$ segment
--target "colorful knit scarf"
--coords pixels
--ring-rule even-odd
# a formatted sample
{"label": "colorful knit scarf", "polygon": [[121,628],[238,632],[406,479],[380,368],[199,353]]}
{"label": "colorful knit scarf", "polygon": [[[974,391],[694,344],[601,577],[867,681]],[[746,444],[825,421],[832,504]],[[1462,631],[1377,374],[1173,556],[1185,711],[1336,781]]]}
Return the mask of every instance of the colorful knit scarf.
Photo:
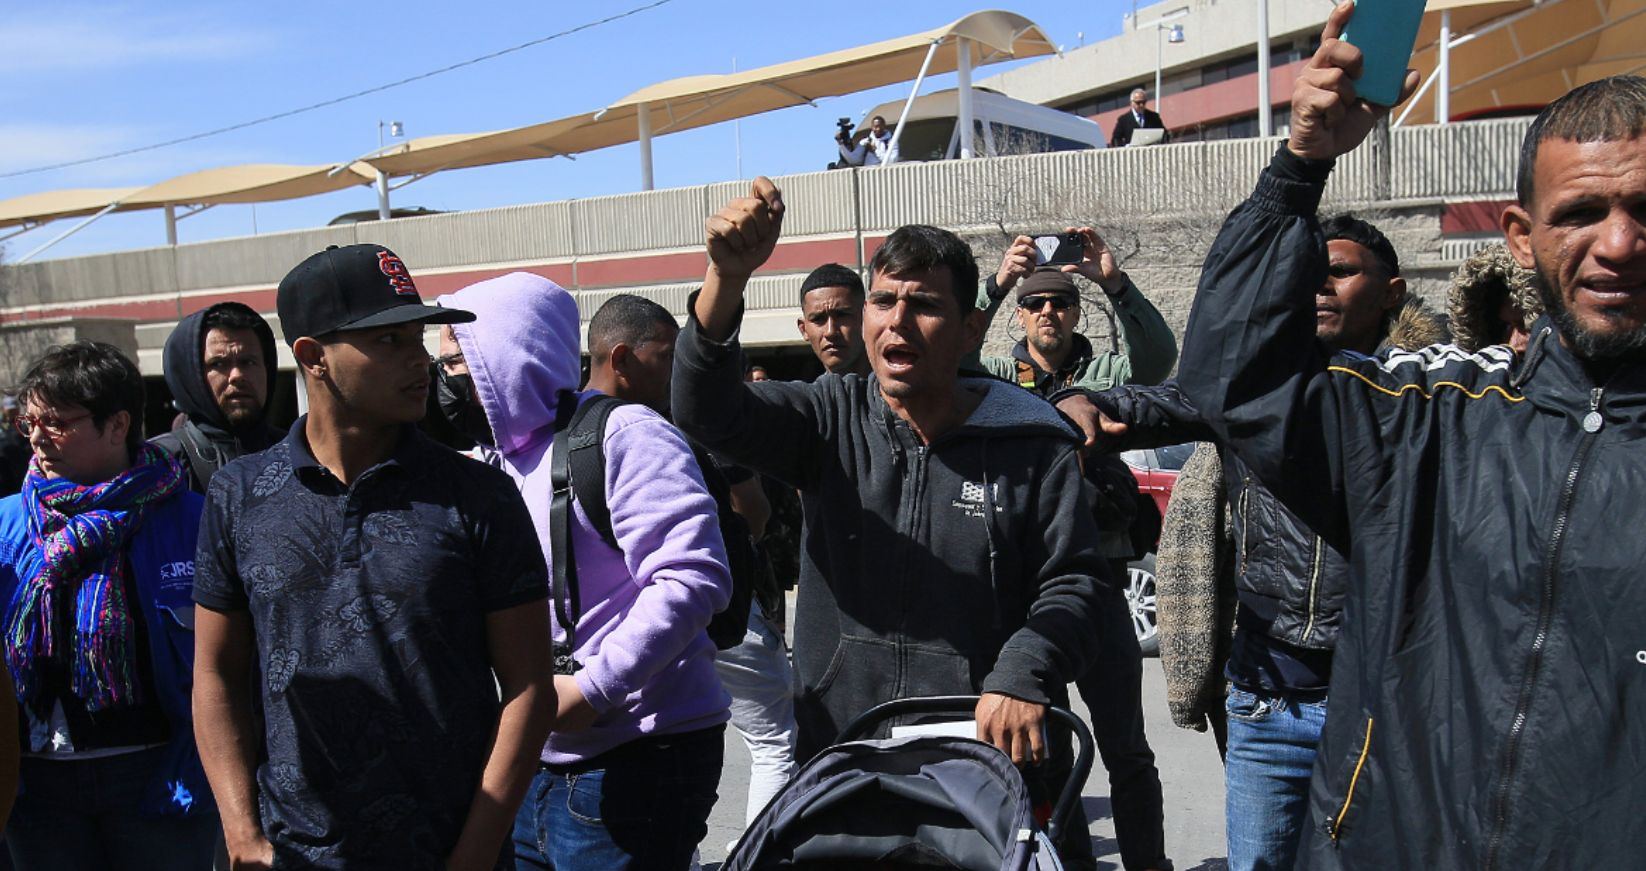
{"label": "colorful knit scarf", "polygon": [[53,660],[66,663],[71,689],[92,712],[141,702],[132,608],[123,579],[126,546],[155,503],[176,493],[185,479],[181,465],[156,447],[143,444],[132,467],[103,483],[83,487],[65,479],[47,479],[32,462],[22,490],[28,531],[42,558],[31,576],[21,579],[4,624],[5,654],[20,701],[28,702],[37,694],[45,665]]}

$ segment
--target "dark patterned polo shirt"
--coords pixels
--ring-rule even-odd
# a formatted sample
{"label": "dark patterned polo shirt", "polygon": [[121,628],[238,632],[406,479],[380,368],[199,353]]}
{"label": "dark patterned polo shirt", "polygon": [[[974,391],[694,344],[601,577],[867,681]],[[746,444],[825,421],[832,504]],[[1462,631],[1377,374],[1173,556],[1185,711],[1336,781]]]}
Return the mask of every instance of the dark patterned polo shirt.
{"label": "dark patterned polo shirt", "polygon": [[438,868],[456,843],[479,781],[501,705],[488,658],[486,614],[544,598],[548,594],[546,565],[527,508],[506,474],[442,447],[408,425],[394,457],[345,486],[311,457],[300,418],[283,441],[267,451],[235,460],[212,477],[200,535],[194,599],[214,611],[249,611],[256,635],[266,753],[257,773],[262,823],[281,868],[322,867]]}

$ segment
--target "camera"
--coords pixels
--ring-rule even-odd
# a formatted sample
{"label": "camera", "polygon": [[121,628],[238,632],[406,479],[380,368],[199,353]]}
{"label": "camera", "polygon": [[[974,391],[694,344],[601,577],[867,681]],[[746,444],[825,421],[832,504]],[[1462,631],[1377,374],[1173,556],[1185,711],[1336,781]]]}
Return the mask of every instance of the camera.
{"label": "camera", "polygon": [[836,140],[843,142],[849,142],[851,138],[853,130],[856,125],[850,117],[841,117],[837,121],[838,130]]}

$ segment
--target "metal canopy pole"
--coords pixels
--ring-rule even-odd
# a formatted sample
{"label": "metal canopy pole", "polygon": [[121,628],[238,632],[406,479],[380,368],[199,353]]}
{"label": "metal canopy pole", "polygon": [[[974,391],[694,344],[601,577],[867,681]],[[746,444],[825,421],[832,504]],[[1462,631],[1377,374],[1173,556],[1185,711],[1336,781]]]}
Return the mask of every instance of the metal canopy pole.
{"label": "metal canopy pole", "polygon": [[1273,135],[1272,105],[1270,75],[1271,68],[1268,0],[1258,0],[1258,68],[1259,137],[1267,137]]}
{"label": "metal canopy pole", "polygon": [[974,122],[971,73],[970,40],[964,37],[956,37],[957,62],[958,110],[957,129],[959,136],[959,158],[964,159],[974,158]]}
{"label": "metal canopy pole", "polygon": [[[379,221],[390,221],[391,213],[388,178],[382,170],[373,165],[376,177],[375,186],[378,198],[378,211]],[[379,145],[377,154],[381,155],[384,151],[384,133],[385,123],[381,119],[378,123]],[[402,127],[399,122],[390,122],[391,135],[400,136]]]}
{"label": "metal canopy pole", "polygon": [[15,261],[15,263],[24,263],[72,235],[117,208],[121,203],[117,201],[108,205],[98,212]]}
{"label": "metal canopy pole", "polygon": [[1153,96],[1156,103],[1156,112],[1159,113],[1162,107],[1161,102],[1162,72],[1163,57],[1162,50],[1162,34],[1158,22],[1156,22],[1157,46],[1157,62]]}
{"label": "metal canopy pole", "polygon": [[1438,62],[1439,76],[1436,98],[1436,119],[1439,124],[1448,124],[1450,117],[1450,100],[1451,86],[1450,75],[1451,25],[1451,9],[1442,10],[1439,44],[1440,53]]}
{"label": "metal canopy pole", "polygon": [[175,246],[178,244],[177,237],[177,220],[174,203],[166,203],[164,207],[166,230],[167,246]]}
{"label": "metal canopy pole", "polygon": [[374,166],[376,177],[375,186],[378,198],[378,213],[379,219],[385,221],[389,220],[391,215],[388,179],[384,172]]}
{"label": "metal canopy pole", "polygon": [[1400,127],[1439,76],[1440,70],[1438,66],[1425,80],[1418,90],[1407,102],[1406,107],[1399,117],[1395,120],[1391,126]]}
{"label": "metal canopy pole", "polygon": [[900,137],[912,108],[912,104],[917,96],[920,88],[938,49],[941,44],[941,40],[933,42],[915,80],[913,87],[901,113],[888,148],[888,156],[897,155]]}
{"label": "metal canopy pole", "polygon": [[654,191],[652,143],[652,128],[649,102],[637,103],[638,136],[640,155],[641,183],[643,191]]}

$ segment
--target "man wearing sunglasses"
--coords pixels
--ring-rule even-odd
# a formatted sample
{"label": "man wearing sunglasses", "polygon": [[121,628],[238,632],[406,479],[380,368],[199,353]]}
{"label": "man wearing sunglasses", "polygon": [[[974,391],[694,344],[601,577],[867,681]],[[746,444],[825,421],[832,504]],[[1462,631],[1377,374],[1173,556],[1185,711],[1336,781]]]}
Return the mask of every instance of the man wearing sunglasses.
{"label": "man wearing sunglasses", "polygon": [[[1073,388],[1101,390],[1123,383],[1155,383],[1169,374],[1178,353],[1175,338],[1157,310],[1118,267],[1114,257],[1094,229],[1081,228],[1085,248],[1081,264],[1061,267],[1037,266],[1034,239],[1020,235],[1004,255],[998,272],[985,281],[977,305],[990,314],[1016,289],[1017,321],[1024,333],[1009,357],[981,358],[972,364],[1051,400]],[[1164,853],[1163,794],[1154,757],[1145,733],[1141,699],[1142,667],[1140,650],[1126,606],[1117,600],[1102,615],[1101,647],[1092,664],[1076,681],[1081,697],[1090,709],[1105,711],[1093,721],[1094,738],[1110,780],[1110,795],[1122,865],[1129,871],[1172,868]],[[1096,512],[1100,548],[1119,578],[1125,576],[1127,562],[1136,556],[1129,531],[1136,516],[1136,486],[1129,470],[1116,456],[1087,456],[1082,472],[1097,489]],[[1116,312],[1128,353],[1097,352],[1087,338],[1075,331],[1083,310],[1073,275],[1078,273],[1102,289]]]}
{"label": "man wearing sunglasses", "polygon": [[[1003,256],[999,270],[985,281],[976,303],[991,319],[1002,302],[1016,290],[1017,321],[1024,334],[1007,357],[970,356],[962,363],[1019,384],[1049,399],[1069,386],[1099,391],[1125,383],[1155,384],[1167,377],[1176,363],[1177,341],[1159,312],[1121,269],[1101,237],[1089,227],[1078,230],[1085,241],[1082,263],[1057,267],[1036,266],[1037,250],[1033,237],[1019,235]],[[1125,353],[1097,351],[1086,337],[1076,332],[1082,313],[1081,296],[1073,277],[1077,274],[1101,288],[1115,312]]]}
{"label": "man wearing sunglasses", "polygon": [[[1129,95],[1130,110],[1116,118],[1114,128],[1109,147],[1114,148],[1130,145],[1135,131],[1143,129],[1166,129],[1158,112],[1147,109],[1148,95],[1144,89],[1138,87]],[[1168,133],[1160,141],[1165,142],[1170,138]]]}

